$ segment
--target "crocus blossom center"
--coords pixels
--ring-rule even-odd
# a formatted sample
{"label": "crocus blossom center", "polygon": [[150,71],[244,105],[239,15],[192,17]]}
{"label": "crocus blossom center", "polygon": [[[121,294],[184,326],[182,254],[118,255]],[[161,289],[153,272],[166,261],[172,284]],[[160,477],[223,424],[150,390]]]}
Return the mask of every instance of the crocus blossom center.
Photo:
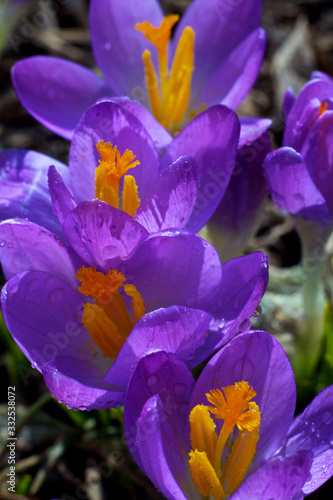
{"label": "crocus blossom center", "polygon": [[143,52],[143,61],[144,65],[146,82],[152,113],[159,122],[172,133],[176,132],[186,113],[190,97],[192,75],[194,68],[194,30],[190,27],[186,27],[181,34],[170,71],[168,67],[168,44],[171,34],[172,28],[179,18],[178,14],[164,17],[159,27],[154,27],[147,21],[138,24],[134,27],[143,33],[148,40],[156,47],[158,55],[159,69],[159,78],[151,60],[151,53],[148,49]]}
{"label": "crocus blossom center", "polygon": [[[121,155],[116,146],[106,142],[105,144],[103,140],[98,142],[96,146],[101,158],[95,173],[95,197],[110,204],[116,208],[120,208],[131,216],[133,216],[139,206],[140,202],[137,185],[134,177],[130,175],[126,175],[129,169],[136,167],[140,162],[134,159],[137,157],[128,149]],[[121,178],[123,181],[123,188],[122,195],[119,194]]]}
{"label": "crocus blossom center", "polygon": [[[92,340],[102,351],[105,355],[114,359],[118,353],[132,329],[139,319],[145,314],[145,310],[143,300],[140,294],[134,285],[130,284],[124,284],[126,277],[115,269],[109,270],[107,274],[104,274],[91,267],[87,268],[84,265],[76,274],[77,279],[81,282],[81,286],[77,287],[79,291],[86,296],[90,296],[94,299],[94,303],[85,303],[82,318],[83,326],[87,329]],[[131,300],[131,304],[124,302],[127,295]],[[129,309],[132,310],[130,314]]]}
{"label": "crocus blossom center", "polygon": [[[192,449],[190,453],[190,471],[192,479],[198,490],[203,496],[214,498],[214,500],[223,500],[233,493],[239,486],[243,480],[254,456],[259,436],[260,414],[258,405],[251,400],[257,395],[254,389],[244,380],[233,385],[218,389],[212,389],[206,396],[208,401],[213,406],[198,405],[193,408],[190,415],[191,434],[190,434]],[[220,432],[216,433],[216,420],[224,420]],[[237,434],[236,438],[226,446],[227,441],[233,432],[233,437]]]}

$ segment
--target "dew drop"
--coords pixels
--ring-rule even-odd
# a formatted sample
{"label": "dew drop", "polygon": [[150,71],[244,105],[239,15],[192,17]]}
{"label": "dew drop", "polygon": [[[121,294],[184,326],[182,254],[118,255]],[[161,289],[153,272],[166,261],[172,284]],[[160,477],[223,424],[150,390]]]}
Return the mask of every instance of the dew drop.
{"label": "dew drop", "polygon": [[156,384],[157,382],[157,376],[155,375],[150,375],[147,379],[147,384],[148,386],[152,386]]}
{"label": "dew drop", "polygon": [[256,309],[253,314],[253,317],[260,317],[262,313],[262,307],[259,305]]}
{"label": "dew drop", "polygon": [[5,241],[1,241],[0,243],[0,247],[4,247],[5,245]]}
{"label": "dew drop", "polygon": [[316,435],[317,438],[320,438],[320,432],[321,431],[317,430]]}
{"label": "dew drop", "polygon": [[315,424],[313,423],[311,423],[310,429],[312,433],[314,433],[316,429]]}
{"label": "dew drop", "polygon": [[221,330],[224,328],[225,324],[225,320],[222,318],[219,323],[218,325],[218,329]]}

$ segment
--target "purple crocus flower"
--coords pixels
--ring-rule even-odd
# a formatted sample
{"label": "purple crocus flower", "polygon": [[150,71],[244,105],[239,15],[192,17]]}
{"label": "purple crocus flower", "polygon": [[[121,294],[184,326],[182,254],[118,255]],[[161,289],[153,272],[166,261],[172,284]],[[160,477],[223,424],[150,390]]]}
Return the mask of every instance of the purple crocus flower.
{"label": "purple crocus flower", "polygon": [[333,228],[333,155],[332,151],[333,125],[333,81],[329,76],[322,73],[315,73],[312,78],[302,89],[297,99],[288,89],[284,101],[283,112],[286,119],[286,126],[283,139],[283,146],[266,157],[264,166],[268,187],[272,197],[278,208],[292,215],[302,243],[302,260],[304,281],[303,294],[303,310],[300,315],[298,338],[294,363],[295,374],[298,381],[311,380],[317,365],[321,351],[323,314],[325,301],[322,291],[322,283],[321,278],[324,259],[322,250]]}
{"label": "purple crocus flower", "polygon": [[143,0],[125,3],[121,0],[92,0],[90,7],[90,27],[93,50],[98,65],[103,75],[101,79],[96,73],[69,61],[53,57],[37,56],[18,62],[13,69],[13,84],[21,102],[31,114],[47,127],[64,137],[70,139],[82,113],[98,99],[113,96],[128,96],[151,108],[156,118],[170,130],[175,131],[199,111],[216,103],[222,103],[236,109],[250,90],[261,67],[265,45],[265,32],[259,27],[262,7],[262,0],[239,0],[233,4],[212,0],[194,0],[176,27],[173,38],[169,40],[172,26],[176,21],[177,15],[164,18],[158,0]]}
{"label": "purple crocus flower", "polygon": [[[105,202],[98,200],[76,204],[55,167],[50,167],[49,180],[53,209],[62,227],[62,239],[38,224],[22,219],[6,220],[0,224],[0,257],[4,273],[8,281],[2,290],[1,306],[6,325],[16,341],[31,362],[43,375],[54,396],[71,407],[92,409],[115,406],[122,403],[131,366],[136,358],[155,346],[180,354],[192,368],[247,325],[266,288],[268,276],[266,258],[260,252],[229,263],[222,267],[215,249],[198,236],[186,230],[166,230],[150,235],[144,227],[129,215]],[[107,379],[102,379],[111,367]]]}
{"label": "purple crocus flower", "polygon": [[333,79],[321,73],[315,73],[313,78],[302,89],[297,99],[293,98],[291,92],[287,91],[284,104],[284,114],[286,118],[286,126],[283,139],[283,146],[266,157],[264,168],[269,189],[273,199],[279,208],[299,218],[325,226],[332,223],[333,205],[332,176],[333,171],[332,164],[333,160],[332,149],[333,119]]}
{"label": "purple crocus flower", "polygon": [[166,498],[176,500],[211,498],[218,500],[245,500],[256,498],[267,500],[301,499],[316,489],[333,475],[332,427],[333,417],[333,386],[328,387],[317,396],[301,415],[294,418],[296,395],[293,371],[285,353],[277,341],[265,331],[253,331],[241,334],[220,350],[209,362],[196,383],[188,368],[177,356],[158,351],[141,358],[131,376],[125,399],[125,431],[128,444],[134,459]]}
{"label": "purple crocus flower", "polygon": [[[196,232],[208,221],[225,193],[234,166],[239,132],[239,122],[236,114],[225,106],[217,105],[200,114],[185,127],[172,142],[169,135],[142,106],[127,99],[120,102],[104,101],[93,106],[84,113],[73,135],[69,160],[69,181],[67,174],[65,180],[73,192],[69,197],[77,202],[98,198],[124,210],[131,215],[151,233],[171,227],[186,227]],[[15,212],[20,201],[27,209],[24,215],[34,222],[40,222],[34,197],[29,200],[29,193],[33,193],[36,187],[44,192],[46,181],[45,168],[38,173],[31,165],[35,159],[37,166],[46,165],[46,158],[31,152],[26,156],[23,152],[13,150],[0,153],[1,174],[5,181],[0,187],[6,209],[1,214],[2,218],[21,215]],[[105,172],[113,168],[119,170],[117,179],[105,178]],[[114,195],[110,197],[104,183],[113,183]],[[50,199],[45,198],[46,212],[51,212]],[[20,179],[28,180],[28,185],[20,186]],[[125,182],[131,181],[123,194]],[[191,154],[195,159],[183,155]],[[51,158],[48,165],[55,163]],[[164,148],[164,155],[159,156]]]}

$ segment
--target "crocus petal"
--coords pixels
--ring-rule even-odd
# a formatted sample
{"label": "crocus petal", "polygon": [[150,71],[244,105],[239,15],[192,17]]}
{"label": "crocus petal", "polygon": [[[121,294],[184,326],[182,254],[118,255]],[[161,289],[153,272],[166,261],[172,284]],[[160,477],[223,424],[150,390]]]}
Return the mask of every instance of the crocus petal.
{"label": "crocus petal", "polygon": [[300,152],[307,135],[319,116],[319,112],[320,102],[331,97],[332,93],[331,86],[327,81],[315,79],[308,82],[302,89],[298,97],[289,112],[286,126],[284,134],[283,146],[288,146]]}
{"label": "crocus petal", "polygon": [[54,214],[58,217],[60,223],[62,224],[68,215],[76,206],[76,202],[73,196],[68,187],[64,181],[61,175],[57,170],[54,165],[51,165],[49,169],[48,174],[49,190],[52,202],[53,210]]}
{"label": "crocus petal", "polygon": [[63,228],[63,232],[66,239],[78,255],[89,264],[107,272],[108,269],[116,267],[123,260],[135,249],[138,244],[148,236],[148,232],[142,226],[126,213],[107,204],[98,200],[94,200],[89,202],[82,202],[69,214],[64,223]]}
{"label": "crocus petal", "polygon": [[135,362],[145,353],[152,350],[161,350],[175,354],[186,363],[190,369],[194,368],[198,363],[206,358],[193,361],[197,349],[200,349],[204,341],[211,317],[203,311],[175,306],[172,307],[151,312],[146,315],[136,324],[119,353],[114,363],[104,379],[106,383],[116,386],[122,386],[126,387]]}
{"label": "crocus petal", "polygon": [[0,151],[0,166],[1,172],[0,195],[0,219],[8,219],[13,217],[28,218],[32,221],[45,227],[56,234],[61,236],[61,226],[53,213],[51,201],[48,190],[48,184],[47,175],[48,169],[51,164],[55,165],[58,170],[67,182],[69,178],[69,171],[68,167],[52,158],[37,152],[24,150],[13,150]]}
{"label": "crocus petal", "polygon": [[288,87],[285,93],[283,98],[282,109],[282,114],[284,121],[286,121],[288,117],[290,111],[296,100],[296,97],[294,92],[292,88]]}
{"label": "crocus petal", "polygon": [[174,49],[185,26],[191,26],[195,33],[195,51],[194,60],[196,69],[193,76],[192,93],[195,99],[199,95],[205,87],[206,82],[210,80],[215,71],[234,49],[251,33],[259,27],[262,7],[262,2],[255,0],[239,0],[236,2],[225,2],[217,1],[195,0],[189,7],[180,21],[176,28],[175,36]]}
{"label": "crocus petal", "polygon": [[46,383],[52,394],[56,398],[62,403],[66,404],[68,408],[83,410],[102,409],[116,407],[124,403],[124,391],[115,391],[103,384],[102,379],[105,373],[101,366],[81,359],[65,357],[58,357],[42,365],[42,373]]}
{"label": "crocus petal", "polygon": [[83,297],[79,292],[54,275],[40,271],[29,271],[15,276],[6,283],[2,291],[1,300],[1,307],[7,327],[23,352],[39,371],[44,363],[58,356],[65,356],[80,358],[86,353],[87,358],[93,358],[94,352],[103,365],[103,355],[92,342],[87,331],[82,327],[80,314],[82,313]]}
{"label": "crocus petal", "polygon": [[239,149],[245,146],[250,146],[254,142],[261,138],[268,128],[270,128],[272,124],[272,120],[264,118],[244,117],[239,117],[241,127],[240,131],[240,135],[239,139],[238,148]]}
{"label": "crocus petal", "polygon": [[196,199],[198,178],[197,169],[197,165],[194,159],[189,156],[183,156],[177,160],[166,170],[161,174],[156,184],[148,195],[146,199],[142,200],[138,209],[135,214],[135,219],[151,233],[170,228],[182,228],[186,226],[190,218]]}
{"label": "crocus petal", "polygon": [[74,263],[75,257],[69,248],[64,245],[55,235],[44,228],[27,220],[14,219],[5,221],[0,224],[0,258],[3,271],[7,279],[11,278],[15,275],[28,270],[35,271],[44,271],[56,275],[70,285],[75,286],[76,284]]}
{"label": "crocus petal", "polygon": [[298,496],[307,477],[311,466],[312,452],[301,451],[288,458],[274,458],[267,462],[259,469],[258,469],[243,482],[233,495],[230,496],[230,500],[247,500],[250,498],[257,498],[261,500],[286,500],[303,498]]}
{"label": "crocus petal", "polygon": [[259,28],[252,33],[235,48],[220,65],[207,83],[199,96],[196,104],[199,105],[203,102],[210,105],[218,101],[225,105],[229,106],[235,109],[241,104],[251,89],[258,75],[261,68],[266,47],[266,36],[263,28]]}
{"label": "crocus petal", "polygon": [[333,212],[332,185],[333,181],[333,111],[325,111],[318,119],[309,134],[302,148],[302,154],[311,176],[316,186],[325,199],[332,214]]}
{"label": "crocus petal", "polygon": [[75,63],[60,58],[47,56],[35,56],[22,60],[15,64],[12,70],[12,82],[19,99],[28,112],[49,129],[67,139],[71,139],[74,130],[83,112],[100,98],[110,93],[103,80],[93,72]]}
{"label": "crocus petal", "polygon": [[220,340],[216,347],[217,348],[223,345],[235,336],[239,331],[243,331],[250,328],[250,323],[249,319],[257,308],[263,296],[267,286],[268,280],[268,258],[261,252],[255,252],[255,253],[228,261],[222,267],[222,279],[220,289],[212,306],[207,309],[214,318],[214,322],[210,326],[210,331],[218,331],[220,334]]}
{"label": "crocus petal", "polygon": [[311,74],[311,79],[317,79],[322,80],[328,82],[331,87],[332,93],[333,91],[333,80],[330,76],[325,73],[318,71],[313,71]]}
{"label": "crocus petal", "polygon": [[236,382],[247,381],[254,389],[257,394],[254,399],[258,405],[261,414],[260,435],[253,464],[257,467],[270,457],[280,446],[292,421],[294,413],[296,400],[296,391],[293,371],[285,352],[276,339],[266,332],[260,331],[251,331],[239,335],[220,350],[208,363],[201,374],[195,386],[189,406],[190,410],[198,404],[207,404],[206,394],[213,388],[220,389],[225,386],[232,385]]}
{"label": "crocus petal", "polygon": [[313,454],[313,459],[310,474],[303,488],[303,492],[307,495],[318,488],[333,475],[333,453],[332,444],[333,404],[333,386],[330,386],[317,395],[301,415],[296,418],[288,433],[288,438],[285,449],[284,454],[288,456],[300,450],[310,450]]}
{"label": "crocus petal", "polygon": [[[194,384],[193,376],[185,364],[177,356],[160,351],[145,355],[140,359],[137,366],[133,372],[126,391],[124,410],[124,418],[126,439],[130,450],[137,463],[142,467],[142,462],[140,458],[142,446],[148,438],[149,431],[144,427],[140,429],[140,419],[144,405],[148,411],[146,403],[151,397],[158,394],[163,407],[166,418],[160,421],[163,428],[167,421],[171,427],[178,443],[174,450],[175,455],[179,453],[179,448],[183,447],[184,456],[177,460],[179,468],[183,469],[185,455],[187,459],[188,445],[186,439],[187,407]],[[174,457],[166,457],[167,462],[173,463]]]}
{"label": "crocus petal", "polygon": [[163,307],[168,307],[175,304],[203,310],[207,309],[215,299],[221,282],[221,266],[219,258],[214,248],[197,235],[184,230],[162,231],[150,236],[139,245],[126,262],[120,264],[119,269],[124,274],[128,281],[136,286],[144,300],[146,312]]}
{"label": "crocus petal", "polygon": [[186,500],[187,497],[178,483],[180,478],[185,478],[186,474],[184,460],[179,450],[179,445],[172,429],[167,419],[166,414],[159,396],[155,395],[149,399],[143,409],[140,417],[137,422],[137,441],[139,448],[139,452],[140,462],[136,459],[140,466],[164,497],[170,500]]}
{"label": "crocus petal", "polygon": [[147,130],[153,140],[154,143],[159,152],[163,152],[167,145],[172,141],[172,137],[167,131],[154,117],[147,108],[137,101],[124,97],[119,98],[114,98],[113,101],[117,102],[123,106],[137,118],[140,119],[139,120]]}
{"label": "crocus petal", "polygon": [[316,186],[311,178],[306,165],[302,156],[291,148],[284,147],[273,152],[266,157],[264,164],[265,175],[271,195],[278,208],[306,220],[311,220],[323,224],[328,224],[332,217],[330,210],[324,198]]}
{"label": "crocus petal", "polygon": [[167,168],[171,163],[184,154],[190,154],[197,162],[200,176],[200,180],[196,202],[193,212],[187,227],[195,232],[202,228],[214,212],[221,200],[228,185],[233,170],[236,154],[240,128],[237,116],[233,111],[221,105],[216,105],[201,113],[188,124],[174,139],[162,157],[162,168]]}
{"label": "crocus petal", "polygon": [[73,192],[78,202],[95,198],[95,171],[99,163],[99,155],[95,146],[101,139],[117,146],[122,155],[126,149],[131,150],[141,164],[130,170],[130,174],[135,177],[139,192],[139,197],[143,199],[155,183],[158,177],[159,156],[152,139],[140,121],[123,106],[113,101],[102,101],[93,106],[84,113],[74,133],[71,145],[69,162],[70,166],[71,184]]}
{"label": "crocus petal", "polygon": [[92,46],[97,64],[111,87],[115,90],[117,95],[127,95],[137,100],[138,93],[146,95],[142,55],[145,49],[151,49],[152,45],[143,34],[135,29],[135,24],[148,21],[155,26],[159,25],[164,15],[158,2],[154,0],[132,0],[125,2],[121,0],[92,0],[90,7],[90,27]]}

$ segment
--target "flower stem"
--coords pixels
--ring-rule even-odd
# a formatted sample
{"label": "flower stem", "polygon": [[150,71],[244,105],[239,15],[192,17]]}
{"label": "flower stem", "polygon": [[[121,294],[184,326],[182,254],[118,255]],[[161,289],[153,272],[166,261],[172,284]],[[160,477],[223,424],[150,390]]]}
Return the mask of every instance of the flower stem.
{"label": "flower stem", "polygon": [[296,381],[299,389],[304,393],[313,386],[313,379],[321,354],[323,338],[323,318],[325,302],[322,280],[322,273],[325,256],[325,247],[329,231],[313,223],[298,220],[296,226],[301,239],[302,247],[303,288],[302,292],[303,296],[303,310],[300,318],[296,341],[296,350],[293,362]]}

